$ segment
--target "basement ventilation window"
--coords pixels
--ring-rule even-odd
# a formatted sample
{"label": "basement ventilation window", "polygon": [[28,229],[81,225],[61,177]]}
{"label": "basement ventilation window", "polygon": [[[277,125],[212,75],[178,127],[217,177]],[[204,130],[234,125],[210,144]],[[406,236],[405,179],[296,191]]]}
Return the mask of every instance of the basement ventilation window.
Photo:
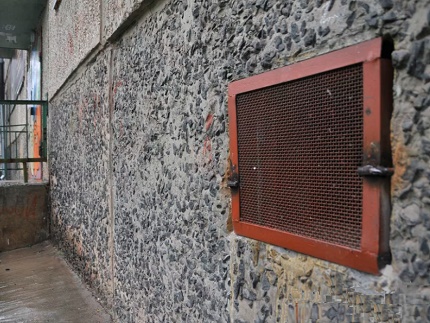
{"label": "basement ventilation window", "polygon": [[379,38],[285,67],[234,82],[229,85],[230,148],[230,175],[228,183],[232,190],[232,213],[234,230],[238,234],[374,274],[378,274],[381,267],[391,261],[388,243],[390,208],[389,196],[392,168],[389,127],[392,108],[392,64],[383,52],[383,39]]}

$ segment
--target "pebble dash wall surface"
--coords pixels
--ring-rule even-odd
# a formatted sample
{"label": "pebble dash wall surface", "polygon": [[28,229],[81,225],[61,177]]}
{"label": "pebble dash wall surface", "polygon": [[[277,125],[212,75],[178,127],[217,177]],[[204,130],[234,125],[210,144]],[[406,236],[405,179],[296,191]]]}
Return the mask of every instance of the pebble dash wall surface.
{"label": "pebble dash wall surface", "polygon": [[70,86],[59,98],[51,102],[51,109],[49,140],[51,144],[49,151],[50,181],[51,187],[51,223],[53,236],[57,239],[61,248],[66,252],[70,263],[74,267],[105,302],[111,303],[112,297],[112,260],[110,251],[112,243],[111,224],[109,214],[110,191],[109,186],[109,138],[108,73],[106,61],[108,56],[101,54],[96,61],[89,67],[78,81]]}
{"label": "pebble dash wall surface", "polygon": [[[68,81],[51,101],[50,116],[50,168],[51,174],[53,233],[69,260],[96,293],[113,310],[114,318],[122,322],[430,322],[430,206],[430,95],[430,1],[375,0],[369,1],[337,0],[251,0],[155,1],[144,11],[138,21],[114,42],[103,47],[93,59],[87,62],[82,73]],[[228,146],[227,84],[232,81],[286,65],[380,36],[392,39],[395,47],[392,57],[395,70],[393,92],[392,144],[395,173],[392,180],[392,209],[390,243],[394,261],[378,277],[238,236],[231,232],[230,213],[230,194],[226,186]]]}

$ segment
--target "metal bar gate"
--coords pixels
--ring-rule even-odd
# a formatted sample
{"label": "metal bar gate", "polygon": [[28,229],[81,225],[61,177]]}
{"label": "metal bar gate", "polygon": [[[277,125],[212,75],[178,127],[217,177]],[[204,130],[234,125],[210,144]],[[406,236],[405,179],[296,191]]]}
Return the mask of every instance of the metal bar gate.
{"label": "metal bar gate", "polygon": [[15,180],[22,179],[28,183],[29,177],[33,180],[41,180],[43,175],[43,165],[47,160],[47,123],[48,105],[47,101],[19,100],[2,100],[0,103],[0,180]]}

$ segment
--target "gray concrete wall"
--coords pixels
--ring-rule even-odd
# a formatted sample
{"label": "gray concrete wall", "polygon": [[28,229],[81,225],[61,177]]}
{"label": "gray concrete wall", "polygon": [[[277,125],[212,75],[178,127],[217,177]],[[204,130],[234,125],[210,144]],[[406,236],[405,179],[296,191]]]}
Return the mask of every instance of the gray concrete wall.
{"label": "gray concrete wall", "polygon": [[[118,16],[101,24],[119,39],[98,49],[51,100],[50,119],[50,154],[53,228],[54,236],[73,265],[104,301],[113,307],[116,318],[122,322],[292,322],[298,317],[301,322],[415,321],[422,322],[430,320],[429,296],[430,176],[429,99],[429,1],[374,0],[370,1],[335,0],[283,1],[169,1],[156,2],[143,10],[136,23],[123,34],[119,31],[134,3],[117,2]],[[395,47],[392,57],[395,70],[393,93],[392,144],[395,173],[392,180],[392,210],[390,243],[394,261],[377,276],[365,274],[331,263],[238,236],[230,231],[230,195],[225,179],[229,149],[227,103],[227,85],[232,81],[309,58],[380,36],[392,37]],[[49,63],[52,70],[57,67],[54,59]],[[50,40],[49,51],[56,50]]]}
{"label": "gray concrete wall", "polygon": [[42,16],[43,44],[44,53],[43,58],[43,75],[44,83],[42,97],[51,99],[62,86],[68,86],[66,81],[80,65],[84,64],[93,52],[99,51],[109,42],[117,37],[126,27],[134,23],[137,19],[153,0],[83,0],[72,2],[62,2],[56,11],[53,8],[56,0],[49,0],[45,11]]}
{"label": "gray concrete wall", "polygon": [[51,98],[83,60],[100,42],[100,1],[63,1],[56,12],[52,9],[56,0],[49,0],[44,15],[44,20],[42,24],[42,29],[44,34],[43,41],[44,58],[43,62],[44,74],[44,83],[42,96],[44,99],[46,94]]}
{"label": "gray concrete wall", "polygon": [[97,59],[74,84],[57,99],[51,101],[50,131],[48,140],[51,144],[49,150],[50,182],[54,189],[51,193],[51,204],[53,235],[68,254],[70,263],[80,272],[105,302],[112,303],[113,239],[112,241],[113,220],[110,213],[111,201],[111,178],[109,154],[110,150],[109,115],[108,74],[109,52],[105,55],[101,54]]}
{"label": "gray concrete wall", "polygon": [[49,235],[48,194],[48,189],[46,183],[34,184],[24,184],[13,182],[0,182],[0,252],[29,246],[38,243],[47,239]]}

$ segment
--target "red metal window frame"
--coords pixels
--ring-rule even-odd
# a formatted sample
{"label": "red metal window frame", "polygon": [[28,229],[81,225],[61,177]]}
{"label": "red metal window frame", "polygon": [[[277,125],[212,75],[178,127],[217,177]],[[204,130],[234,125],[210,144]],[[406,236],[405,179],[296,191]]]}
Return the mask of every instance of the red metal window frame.
{"label": "red metal window frame", "polygon": [[[228,106],[229,116],[231,177],[240,179],[240,168],[238,156],[238,142],[236,104],[236,95],[243,93],[325,72],[351,65],[362,63],[363,69],[363,165],[376,165],[391,166],[391,157],[389,135],[389,126],[392,107],[392,69],[390,60],[382,57],[382,38],[377,38],[285,67],[230,83],[228,91]],[[240,188],[232,188],[232,217],[234,231],[238,234],[350,267],[369,273],[378,274],[380,267],[389,261],[388,235],[390,210],[389,195],[390,178],[363,177],[362,210],[362,233],[360,251],[350,248],[266,227],[240,221]]]}

